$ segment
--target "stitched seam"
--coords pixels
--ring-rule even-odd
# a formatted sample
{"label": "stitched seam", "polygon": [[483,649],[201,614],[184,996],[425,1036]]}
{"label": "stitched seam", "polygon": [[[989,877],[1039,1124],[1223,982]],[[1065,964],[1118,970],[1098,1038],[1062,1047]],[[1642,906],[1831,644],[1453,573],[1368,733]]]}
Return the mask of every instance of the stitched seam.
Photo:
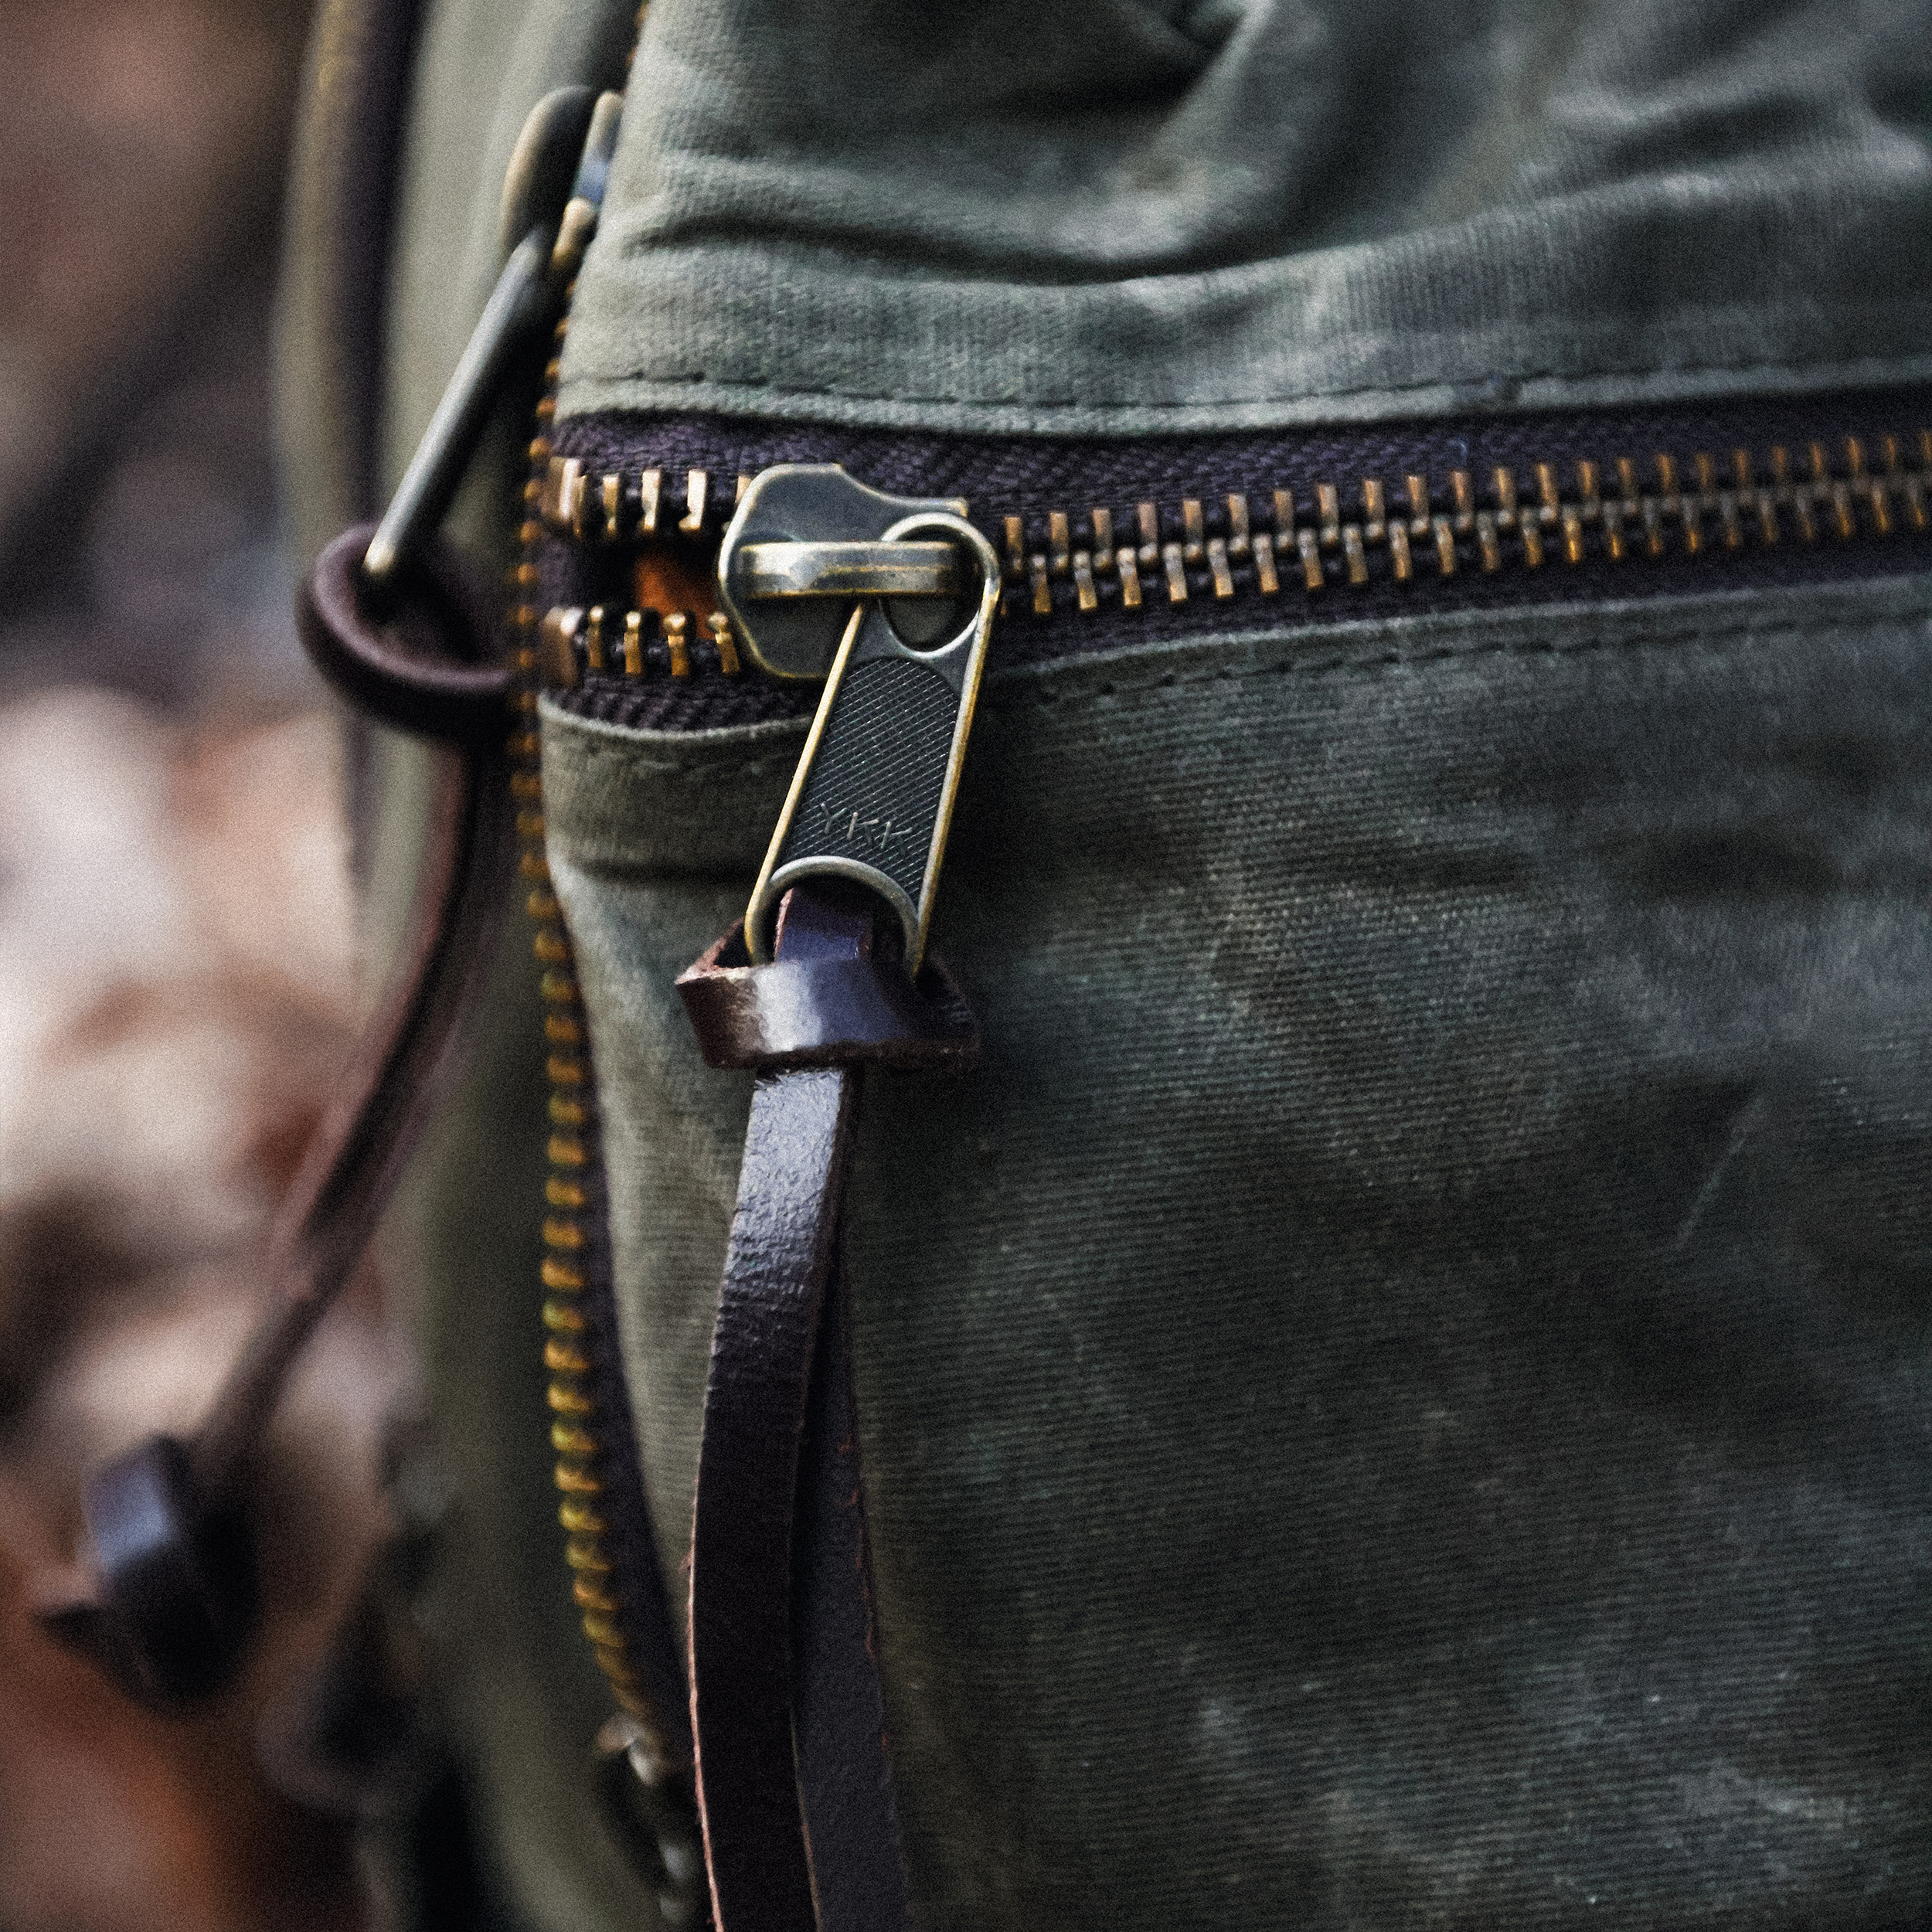
{"label": "stitched seam", "polygon": [[[1281,658],[1267,663],[1160,675],[1094,685],[1080,692],[1046,687],[1017,693],[1022,704],[1046,710],[1079,698],[1162,691],[1240,679],[1302,675],[1322,678],[1353,669],[1370,673],[1398,672],[1451,662],[1465,662],[1514,655],[1556,660],[1611,651],[1671,650],[1680,654],[1715,655],[1743,638],[1780,643],[1816,635],[1821,626],[1794,621],[1769,624],[1747,621],[1714,628],[1704,626],[1633,636],[1603,635],[1567,642],[1548,635],[1407,651],[1398,648]],[[1932,617],[1932,602],[1832,628],[1869,632]]]}
{"label": "stitched seam", "polygon": [[1547,381],[1584,382],[1613,377],[1672,377],[1709,374],[1825,373],[1887,366],[1902,372],[1922,368],[1930,358],[1896,353],[1832,359],[1814,358],[1787,361],[1689,362],[1663,365],[1635,363],[1582,369],[1546,369],[1339,388],[1313,387],[1296,392],[1161,401],[1061,400],[1024,396],[985,396],[904,391],[871,392],[831,385],[791,385],[770,379],[733,378],[694,373],[652,375],[637,368],[616,375],[572,374],[564,390],[635,383],[745,391],[770,395],[910,404],[937,403],[968,408],[1036,409],[1105,413],[1139,410],[1161,413],[1243,406],[1265,407],[1311,400],[1492,389],[1496,384]]}

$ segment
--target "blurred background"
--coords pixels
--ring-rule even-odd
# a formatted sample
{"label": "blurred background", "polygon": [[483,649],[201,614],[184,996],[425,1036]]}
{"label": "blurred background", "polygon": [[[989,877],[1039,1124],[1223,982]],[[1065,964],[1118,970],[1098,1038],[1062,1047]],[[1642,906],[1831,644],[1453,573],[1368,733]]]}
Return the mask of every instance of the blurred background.
{"label": "blurred background", "polygon": [[403,1379],[372,1277],[332,1318],[281,1425],[273,1464],[274,1541],[264,1553],[268,1638],[240,1685],[192,1719],[141,1713],[45,1636],[30,1614],[72,1563],[84,1475],[143,1434],[192,1422],[251,1319],[266,1221],[352,1036],[357,968],[335,718],[297,648],[273,467],[269,361],[282,181],[308,12],[302,0],[0,0],[0,1932],[358,1927],[383,1915],[356,1871],[351,1821],[367,1794],[332,1788],[301,1754],[329,1648],[389,1528],[380,1485],[386,1424]]}

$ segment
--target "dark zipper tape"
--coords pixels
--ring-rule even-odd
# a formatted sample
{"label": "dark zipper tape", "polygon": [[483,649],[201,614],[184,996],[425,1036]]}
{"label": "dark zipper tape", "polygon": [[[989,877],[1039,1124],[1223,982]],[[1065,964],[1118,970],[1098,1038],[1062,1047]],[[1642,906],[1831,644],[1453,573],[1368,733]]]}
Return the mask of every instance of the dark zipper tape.
{"label": "dark zipper tape", "polygon": [[[658,472],[660,544],[702,575],[731,512],[736,480],[777,462],[837,462],[872,487],[905,495],[959,497],[1008,565],[1008,594],[989,663],[999,668],[1267,624],[1287,628],[1354,619],[1850,580],[1932,568],[1932,532],[1914,529],[1932,495],[1920,444],[1932,418],[1932,390],[1921,386],[1807,399],[1651,410],[1471,416],[1341,430],[1108,440],[953,437],[696,417],[611,413],[558,423],[552,448],[592,479]],[[641,677],[592,674],[558,700],[577,714],[644,730],[715,728],[809,714],[816,697],[741,672],[727,675],[696,625],[674,654],[652,624]],[[549,541],[544,545],[537,593],[549,606],[628,605],[635,541]],[[1126,608],[1118,578],[1073,577],[1095,505],[1111,511],[1115,540],[1135,541],[1138,505],[1157,506],[1160,551],[1188,551],[1185,562],[1140,551],[1138,607]],[[1733,452],[1746,452],[1755,488],[1773,488],[1773,452],[1784,451],[1790,481],[1811,492],[1814,444],[1828,464],[1827,491],[1808,495],[1809,540],[1789,507],[1767,544],[1752,492],[1736,490]],[[1570,526],[1540,498],[1539,465],[1573,508],[1579,463],[1594,465],[1594,485],[1622,533],[1624,556],[1609,555],[1601,518]],[[1433,532],[1411,535],[1407,478],[1427,478],[1430,515],[1454,525],[1454,572],[1442,574]],[[1242,546],[1226,500],[1243,498],[1256,532],[1270,534],[1277,589],[1264,591],[1253,546]],[[1621,516],[1621,457],[1660,514],[1655,529]],[[1321,546],[1325,587],[1307,589],[1300,546],[1314,536]],[[1297,529],[1287,538],[1273,529],[1274,492],[1291,493]],[[1396,521],[1410,553],[1406,582],[1379,528]],[[1509,471],[1517,498],[1513,512],[1495,493],[1496,471]],[[1460,470],[1472,487],[1459,516],[1450,480]],[[1171,600],[1167,573],[1183,571],[1185,600]],[[1884,529],[1872,509],[1871,480],[1880,485]],[[692,473],[704,478],[702,505],[690,501]],[[1665,478],[1691,503],[1688,523]]]}

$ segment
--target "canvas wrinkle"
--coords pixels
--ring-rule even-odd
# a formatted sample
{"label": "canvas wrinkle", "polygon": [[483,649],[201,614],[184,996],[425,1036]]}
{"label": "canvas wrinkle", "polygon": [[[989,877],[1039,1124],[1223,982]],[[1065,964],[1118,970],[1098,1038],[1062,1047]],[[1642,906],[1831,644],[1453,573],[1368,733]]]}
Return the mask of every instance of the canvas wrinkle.
{"label": "canvas wrinkle", "polygon": [[679,0],[654,12],[643,51],[667,78],[634,104],[566,355],[562,416],[612,407],[694,407],[955,429],[1147,430],[1455,407],[1487,388],[1560,403],[1710,393],[1753,369],[1762,382],[1820,382],[1824,367],[1888,358],[1895,372],[1925,353],[1928,168],[1922,12],[1795,9],[1743,28],[1723,0],[1660,11],[1596,0],[1533,11],[1487,5],[1390,21],[1370,40],[1335,6],[1250,7],[1211,54],[1192,53],[1184,85],[1154,84],[1158,58],[1121,59],[1145,21],[1069,36],[1033,13],[982,15],[947,60],[904,45],[889,17],[729,0]]}

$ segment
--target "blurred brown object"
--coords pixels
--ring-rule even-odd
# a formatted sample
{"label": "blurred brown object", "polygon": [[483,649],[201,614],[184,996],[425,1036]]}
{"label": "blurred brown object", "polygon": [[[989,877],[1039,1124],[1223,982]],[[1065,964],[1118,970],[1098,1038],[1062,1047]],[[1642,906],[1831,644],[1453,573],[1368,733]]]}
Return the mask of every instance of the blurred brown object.
{"label": "blurred brown object", "polygon": [[369,1271],[325,1322],[282,1406],[251,1504],[262,1568],[262,1631],[238,1682],[192,1716],[144,1712],[46,1635],[31,1614],[73,1576],[83,1482],[107,1460],[152,1431],[192,1427],[257,1316],[268,1222],[352,1043],[357,988],[337,729],[298,653],[274,477],[268,352],[285,151],[308,0],[0,0],[0,1926],[7,1932],[345,1932],[363,1922],[350,1819],[408,1772],[408,1670],[368,1585],[396,1560],[384,1464],[408,1377]]}
{"label": "blurred brown object", "polygon": [[285,132],[308,12],[307,0],[5,0],[0,5],[0,72],[8,77],[9,105],[0,128],[0,529],[12,524],[25,497],[60,465],[73,443],[95,440],[128,366],[171,323],[194,287],[271,221],[279,200]]}
{"label": "blurred brown object", "polygon": [[287,566],[280,553],[270,434],[267,348],[286,145],[308,0],[0,0],[0,71],[9,83],[0,123],[0,696],[61,680],[110,682],[172,704],[262,696],[272,705],[315,700],[292,640]]}
{"label": "blurred brown object", "polygon": [[0,1091],[0,1922],[11,1932],[352,1926],[358,1919],[344,1825],[306,1813],[269,1787],[257,1750],[321,1658],[389,1526],[379,1495],[379,1444],[397,1388],[374,1282],[362,1281],[320,1333],[279,1423],[256,1508],[263,1540],[264,1635],[241,1682],[202,1715],[165,1719],[139,1711],[32,1624],[29,1604],[72,1558],[81,1483],[92,1468],[155,1428],[185,1429],[196,1420],[257,1311],[260,1247],[274,1206],[345,1054],[354,1025],[351,895],[337,813],[338,740],[321,714],[236,729],[168,725],[132,701],[94,691],[50,693],[0,714],[0,1051],[11,1076]]}

